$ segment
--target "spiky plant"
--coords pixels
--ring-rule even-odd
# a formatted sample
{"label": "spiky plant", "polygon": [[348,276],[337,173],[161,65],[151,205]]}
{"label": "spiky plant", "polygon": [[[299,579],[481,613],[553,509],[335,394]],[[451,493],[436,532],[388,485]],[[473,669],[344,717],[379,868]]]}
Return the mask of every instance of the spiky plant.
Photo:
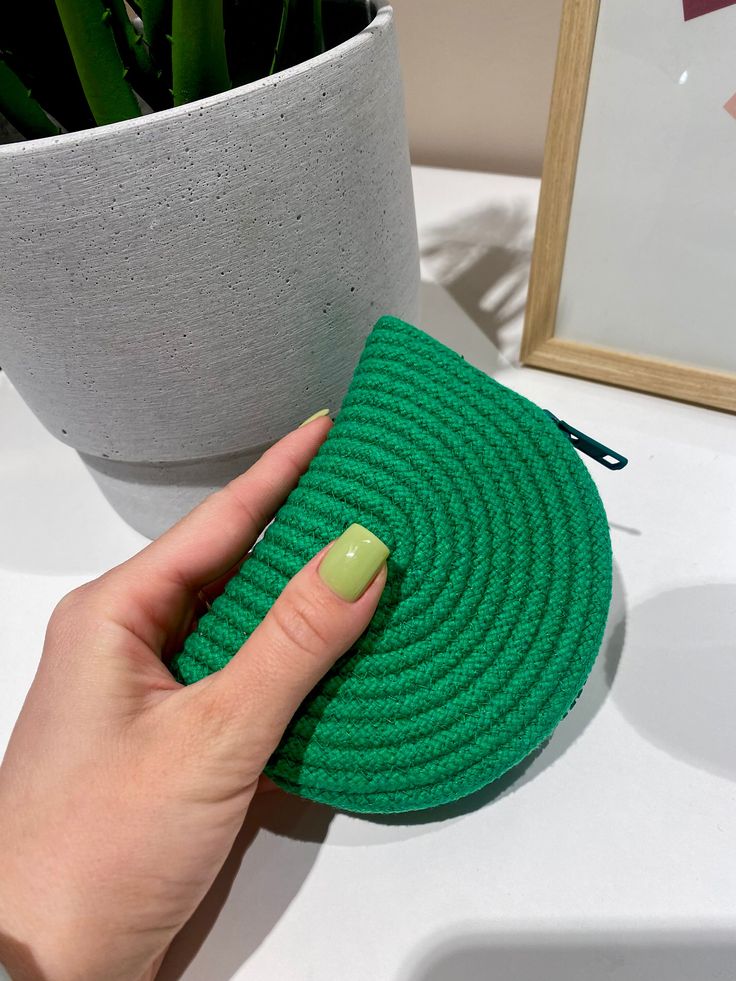
{"label": "spiky plant", "polygon": [[[127,119],[141,114],[183,104],[265,76],[326,50],[322,0],[217,0],[10,0],[0,16],[0,111],[25,138],[37,138]],[[347,3],[333,5],[343,19]],[[337,34],[347,25],[338,23]],[[327,9],[333,0],[323,0]],[[343,39],[336,35],[330,43]]]}

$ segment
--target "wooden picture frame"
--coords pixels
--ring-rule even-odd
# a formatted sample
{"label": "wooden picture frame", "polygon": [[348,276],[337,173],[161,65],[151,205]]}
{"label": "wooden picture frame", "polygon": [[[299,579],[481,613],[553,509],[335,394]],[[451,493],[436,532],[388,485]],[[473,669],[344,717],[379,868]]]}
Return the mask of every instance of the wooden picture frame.
{"label": "wooden picture frame", "polygon": [[609,0],[564,0],[561,30],[545,153],[542,185],[521,354],[523,364],[736,413],[736,373],[721,371],[556,337],[555,331],[577,168],[601,3]]}

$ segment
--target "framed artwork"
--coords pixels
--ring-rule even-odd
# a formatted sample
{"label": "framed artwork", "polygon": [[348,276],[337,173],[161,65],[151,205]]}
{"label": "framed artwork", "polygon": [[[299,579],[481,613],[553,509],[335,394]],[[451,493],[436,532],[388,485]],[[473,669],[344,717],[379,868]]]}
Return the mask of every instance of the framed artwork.
{"label": "framed artwork", "polygon": [[736,0],[565,0],[521,357],[525,364],[736,412]]}

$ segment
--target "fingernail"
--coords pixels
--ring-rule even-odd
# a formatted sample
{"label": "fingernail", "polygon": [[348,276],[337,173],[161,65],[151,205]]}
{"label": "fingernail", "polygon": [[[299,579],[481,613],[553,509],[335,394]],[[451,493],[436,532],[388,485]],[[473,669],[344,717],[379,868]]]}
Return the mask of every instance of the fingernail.
{"label": "fingernail", "polygon": [[301,428],[316,420],[316,419],[328,416],[330,412],[330,408],[324,408],[314,413],[301,423],[298,428]]}
{"label": "fingernail", "polygon": [[353,524],[334,542],[319,566],[319,575],[328,587],[341,598],[349,602],[354,602],[363,594],[388,558],[390,551],[382,541],[360,524]]}

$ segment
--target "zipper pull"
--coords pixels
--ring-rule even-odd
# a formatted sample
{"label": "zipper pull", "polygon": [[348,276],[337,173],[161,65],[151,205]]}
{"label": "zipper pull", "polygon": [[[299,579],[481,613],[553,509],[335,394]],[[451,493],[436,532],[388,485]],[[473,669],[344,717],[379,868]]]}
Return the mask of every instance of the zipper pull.
{"label": "zipper pull", "polygon": [[561,432],[565,434],[573,446],[580,452],[592,458],[610,470],[621,470],[629,463],[627,458],[586,435],[558,418],[550,411],[545,409],[544,411],[552,420]]}

